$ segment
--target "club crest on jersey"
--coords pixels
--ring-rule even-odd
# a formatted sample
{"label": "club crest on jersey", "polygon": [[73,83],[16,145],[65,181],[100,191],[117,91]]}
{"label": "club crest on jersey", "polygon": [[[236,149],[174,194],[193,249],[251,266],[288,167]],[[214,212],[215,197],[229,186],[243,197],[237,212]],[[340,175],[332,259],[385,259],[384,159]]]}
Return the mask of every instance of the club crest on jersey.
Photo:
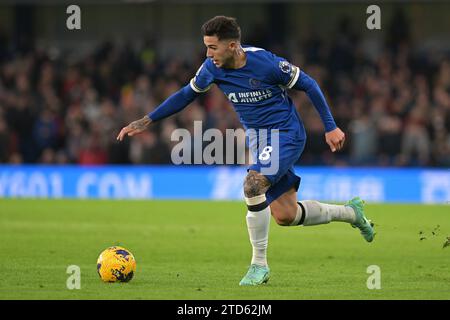
{"label": "club crest on jersey", "polygon": [[292,68],[290,63],[286,61],[280,61],[279,64],[279,66],[282,72],[286,73],[290,73]]}
{"label": "club crest on jersey", "polygon": [[260,87],[261,83],[261,81],[256,79],[251,78],[250,77],[249,82],[250,87],[255,89]]}

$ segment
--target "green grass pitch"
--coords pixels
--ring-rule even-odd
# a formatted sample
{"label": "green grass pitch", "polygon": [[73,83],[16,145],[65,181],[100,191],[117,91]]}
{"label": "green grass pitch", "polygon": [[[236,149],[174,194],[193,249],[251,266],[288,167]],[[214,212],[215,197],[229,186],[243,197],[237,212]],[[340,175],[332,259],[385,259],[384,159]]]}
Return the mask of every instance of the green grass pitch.
{"label": "green grass pitch", "polygon": [[[281,299],[286,300],[309,299],[450,299],[450,247],[442,247],[450,233],[450,207],[446,205],[439,206],[370,204],[366,206],[366,215],[375,222],[377,234],[373,243],[366,243],[357,230],[344,223],[337,222],[313,227],[280,227],[272,220],[269,240],[268,259],[271,269],[271,278],[268,284],[257,287],[239,287],[238,283],[250,264],[251,250],[245,222],[246,209],[243,202],[183,201],[152,201],[4,200],[0,201],[1,282],[0,287],[0,299]],[[96,260],[102,250],[113,245],[122,245],[133,253],[137,262],[137,270],[134,279],[128,283],[102,283],[96,271]],[[69,265],[78,265],[81,269],[81,290],[68,290],[65,284],[69,275],[65,272]],[[381,290],[368,290],[366,283],[370,275],[366,269],[371,265],[378,265],[381,271]]]}

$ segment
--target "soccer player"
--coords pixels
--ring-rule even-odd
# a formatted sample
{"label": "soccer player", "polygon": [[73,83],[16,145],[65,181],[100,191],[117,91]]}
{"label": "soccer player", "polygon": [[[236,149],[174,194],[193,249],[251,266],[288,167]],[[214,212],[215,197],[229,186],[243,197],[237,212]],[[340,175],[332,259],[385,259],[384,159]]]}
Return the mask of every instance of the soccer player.
{"label": "soccer player", "polygon": [[[270,134],[266,140],[263,158],[261,153],[254,156],[256,162],[249,167],[243,185],[246,205],[248,209],[246,217],[248,231],[253,250],[253,254],[249,270],[240,282],[240,285],[259,285],[268,281],[270,272],[266,255],[267,251],[270,216],[281,226],[311,226],[337,221],[346,222],[359,229],[365,240],[370,243],[374,237],[373,225],[365,216],[363,210],[364,202],[358,197],[351,199],[344,205],[327,204],[312,200],[297,201],[297,191],[301,180],[294,172],[294,165],[299,158],[305,146],[306,136],[305,129],[292,101],[285,91],[289,89],[301,90],[305,92],[318,112],[325,127],[325,139],[332,152],[342,150],[346,136],[336,125],[325,98],[316,81],[298,67],[264,49],[241,45],[241,31],[234,17],[216,16],[205,23],[202,27],[203,40],[206,47],[206,59],[190,82],[167,99],[151,113],[123,128],[117,136],[117,140],[122,141],[126,135],[133,136],[144,131],[153,122],[160,120],[180,111],[193,101],[196,97],[209,90],[214,83],[222,90],[232,103],[245,129],[258,129],[278,130],[277,150],[272,150]],[[278,171],[265,174],[266,165],[262,162],[272,155],[278,154]]]}

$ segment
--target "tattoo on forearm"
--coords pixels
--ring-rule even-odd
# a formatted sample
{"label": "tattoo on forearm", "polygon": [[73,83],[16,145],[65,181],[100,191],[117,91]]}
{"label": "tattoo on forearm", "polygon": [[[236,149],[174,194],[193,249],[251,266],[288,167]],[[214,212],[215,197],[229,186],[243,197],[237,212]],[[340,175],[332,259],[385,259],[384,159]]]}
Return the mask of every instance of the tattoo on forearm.
{"label": "tattoo on forearm", "polygon": [[131,123],[129,124],[130,128],[137,130],[145,130],[151,122],[151,120],[147,115],[142,118]]}

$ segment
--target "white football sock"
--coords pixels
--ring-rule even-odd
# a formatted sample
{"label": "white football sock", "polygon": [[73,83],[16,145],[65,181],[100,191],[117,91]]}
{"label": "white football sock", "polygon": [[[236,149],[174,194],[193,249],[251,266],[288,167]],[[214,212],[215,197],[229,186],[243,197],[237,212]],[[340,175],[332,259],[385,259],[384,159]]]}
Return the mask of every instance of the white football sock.
{"label": "white football sock", "polygon": [[291,222],[290,226],[294,226],[298,225],[302,217],[303,213],[303,211],[300,205],[298,205],[297,208],[296,216],[292,222]]}
{"label": "white football sock", "polygon": [[253,254],[251,264],[255,264],[263,266],[267,266],[267,252],[269,228],[271,215],[270,206],[267,205],[267,201],[265,195],[259,195],[251,198],[245,198],[245,200],[249,209],[246,218],[249,235],[253,250]]}
{"label": "white football sock", "polygon": [[350,207],[342,205],[336,205],[324,204],[317,201],[311,200],[305,200],[300,202],[305,209],[305,218],[303,224],[305,226],[309,226],[321,224],[326,224],[332,221],[338,221],[350,223],[354,223],[356,218],[354,210]]}

